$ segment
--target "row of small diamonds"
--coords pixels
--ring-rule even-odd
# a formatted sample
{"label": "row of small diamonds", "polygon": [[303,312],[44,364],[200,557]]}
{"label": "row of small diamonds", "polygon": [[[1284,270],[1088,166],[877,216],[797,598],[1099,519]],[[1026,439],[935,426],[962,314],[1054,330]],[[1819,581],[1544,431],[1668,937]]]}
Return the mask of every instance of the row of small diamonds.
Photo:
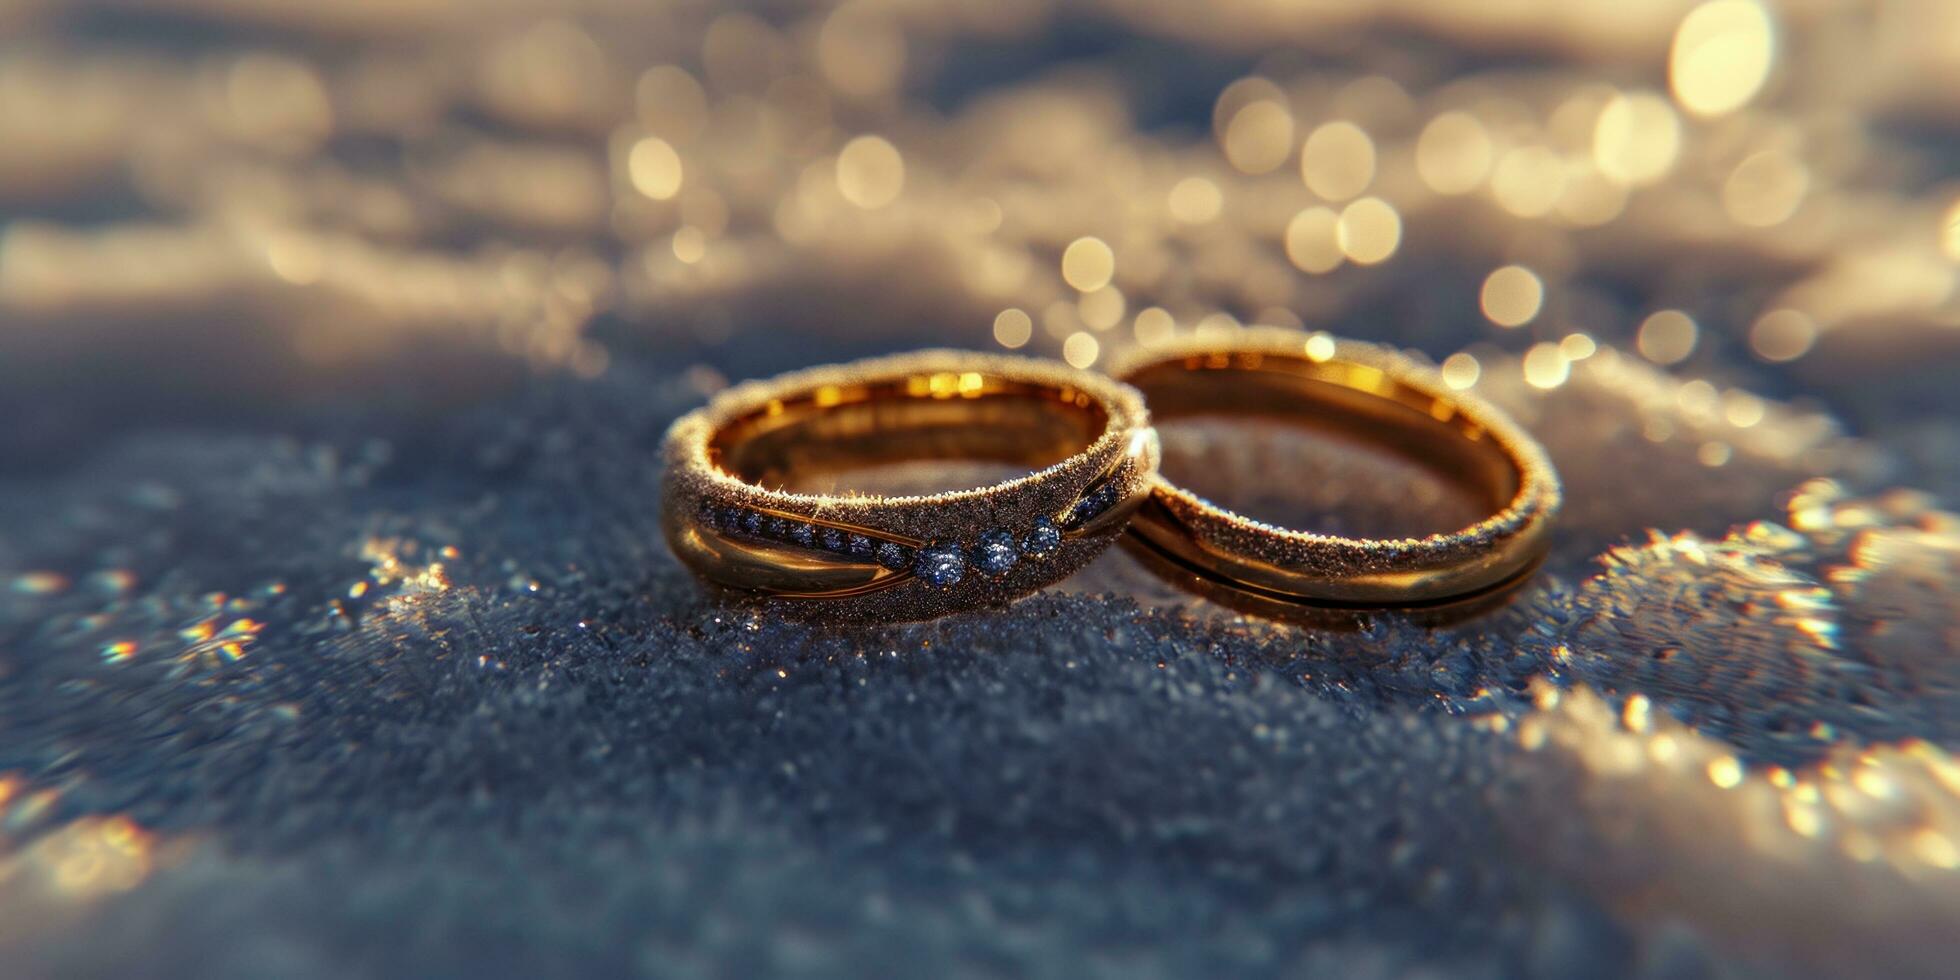
{"label": "row of small diamonds", "polygon": [[1111,478],[1093,491],[1079,498],[1063,518],[1063,528],[1070,530],[1079,527],[1112,508],[1121,497],[1120,478]]}
{"label": "row of small diamonds", "polygon": [[952,587],[964,578],[969,565],[990,576],[1006,575],[1022,558],[1041,559],[1057,551],[1062,541],[1062,529],[1046,517],[1040,518],[1020,537],[1004,527],[984,530],[970,549],[955,541],[937,541],[917,549],[893,542],[876,540],[861,534],[761,512],[747,507],[704,505],[700,516],[704,524],[722,531],[758,539],[780,542],[856,558],[872,558],[890,571],[912,570],[921,581],[938,588]]}

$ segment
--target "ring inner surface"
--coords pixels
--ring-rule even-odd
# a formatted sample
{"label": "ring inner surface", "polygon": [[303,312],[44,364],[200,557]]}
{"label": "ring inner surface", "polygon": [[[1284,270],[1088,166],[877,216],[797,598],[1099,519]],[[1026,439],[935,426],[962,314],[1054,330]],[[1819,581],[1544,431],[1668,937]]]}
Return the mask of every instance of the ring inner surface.
{"label": "ring inner surface", "polygon": [[1369,366],[1338,361],[1318,362],[1260,353],[1192,358],[1149,366],[1124,379],[1144,392],[1165,443],[1164,478],[1240,515],[1276,525],[1361,538],[1416,537],[1459,530],[1507,507],[1519,490],[1518,466],[1481,426],[1456,412],[1456,402],[1402,383]]}
{"label": "ring inner surface", "polygon": [[983,372],[921,374],[857,384],[821,386],[770,402],[726,424],[710,438],[709,455],[723,471],[753,485],[802,492],[933,493],[988,485],[1057,463],[1087,448],[1109,427],[1107,410],[1082,390],[1027,383]]}

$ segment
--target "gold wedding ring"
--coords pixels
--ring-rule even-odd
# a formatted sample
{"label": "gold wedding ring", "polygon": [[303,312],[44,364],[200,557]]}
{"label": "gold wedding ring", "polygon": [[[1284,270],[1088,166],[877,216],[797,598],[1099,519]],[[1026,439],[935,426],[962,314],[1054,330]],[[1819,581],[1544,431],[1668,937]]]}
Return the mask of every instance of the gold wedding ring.
{"label": "gold wedding ring", "polygon": [[1131,531],[1158,568],[1175,571],[1190,586],[1271,603],[1328,608],[1430,608],[1472,603],[1525,580],[1542,560],[1561,497],[1558,477],[1542,448],[1498,409],[1472,394],[1451,390],[1432,366],[1386,348],[1289,330],[1254,328],[1222,340],[1195,337],[1136,352],[1111,371],[1143,393],[1158,422],[1197,415],[1259,416],[1297,421],[1353,433],[1433,468],[1486,502],[1492,515],[1463,529],[1418,538],[1360,539],[1281,528],[1231,512],[1157,476],[1150,499],[1134,516]]}
{"label": "gold wedding ring", "polygon": [[[928,351],[803,371],[732,387],[672,425],[665,440],[664,530],[675,554],[698,575],[724,586],[790,602],[792,608],[839,619],[917,620],[1009,600],[1065,578],[1109,545],[1149,493],[1159,460],[1157,437],[1140,396],[1126,385],[1052,361],[952,351]],[[815,475],[910,460],[975,460],[1028,466],[1032,474],[983,488],[915,496],[810,493],[786,489]]]}

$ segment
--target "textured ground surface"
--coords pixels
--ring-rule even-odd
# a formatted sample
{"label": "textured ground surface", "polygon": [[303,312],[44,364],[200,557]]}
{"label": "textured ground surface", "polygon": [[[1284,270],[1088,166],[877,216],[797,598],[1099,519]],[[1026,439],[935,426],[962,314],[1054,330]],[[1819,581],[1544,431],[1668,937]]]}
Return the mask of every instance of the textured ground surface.
{"label": "textured ground surface", "polygon": [[[1718,5],[1722,72],[1668,65],[1693,3],[1226,5],[1199,19],[1189,3],[852,4],[840,11],[601,4],[0,3],[0,690],[0,971],[9,976],[711,975],[1937,976],[1960,955],[1960,421],[1960,217],[1954,180],[1960,33],[1943,3]],[[1505,609],[1437,630],[1385,616],[1339,630],[1249,619],[1167,589],[1123,552],[1016,606],[920,625],[851,631],[777,622],[701,591],[659,543],[657,446],[666,423],[730,380],[869,352],[948,344],[1093,359],[1166,330],[1232,330],[1241,322],[1305,324],[1445,356],[1547,443],[1568,487],[1561,537],[1543,573]],[[1396,529],[1460,517],[1461,504],[1420,472],[1284,432],[1204,423],[1169,434],[1166,463],[1258,513],[1331,528]],[[1774,22],[1767,80],[1727,107],[1750,66],[1754,10]],[[1111,246],[1111,273],[1062,258],[1085,235]],[[1421,149],[1435,118],[1458,111],[1469,135]]]}

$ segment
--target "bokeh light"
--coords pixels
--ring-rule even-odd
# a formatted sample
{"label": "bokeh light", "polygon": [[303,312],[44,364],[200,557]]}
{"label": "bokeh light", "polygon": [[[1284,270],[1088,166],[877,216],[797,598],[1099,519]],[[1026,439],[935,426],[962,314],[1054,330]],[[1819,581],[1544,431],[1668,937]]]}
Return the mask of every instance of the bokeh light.
{"label": "bokeh light", "polygon": [[1305,272],[1317,274],[1329,272],[1343,263],[1344,253],[1338,236],[1339,214],[1324,206],[1313,206],[1301,210],[1289,221],[1285,231],[1284,246],[1287,257],[1294,266]]}
{"label": "bokeh light", "polygon": [[1147,346],[1164,343],[1173,337],[1176,329],[1175,319],[1169,312],[1160,307],[1148,307],[1138,312],[1133,325],[1134,336],[1138,343]]}
{"label": "bokeh light", "polygon": [[1476,357],[1466,352],[1457,352],[1446,358],[1440,366],[1441,373],[1446,383],[1454,390],[1466,390],[1474,386],[1481,376],[1481,366]]}
{"label": "bokeh light", "polygon": [[1762,359],[1773,362],[1788,362],[1802,357],[1809,352],[1816,340],[1818,330],[1810,318],[1796,310],[1784,308],[1765,312],[1751,327],[1748,337],[1751,348]]}
{"label": "bokeh light", "polygon": [[1366,132],[1352,122],[1336,121],[1321,125],[1309,134],[1303,147],[1301,164],[1303,181],[1316,195],[1331,201],[1344,201],[1363,193],[1375,177],[1376,155],[1374,144]]}
{"label": "bokeh light", "polygon": [[1098,237],[1083,237],[1071,242],[1063,252],[1061,267],[1063,278],[1071,286],[1084,293],[1100,289],[1109,284],[1115,272],[1115,257],[1110,247]]}
{"label": "bokeh light", "polygon": [[1014,308],[1002,310],[996,317],[993,326],[993,335],[997,343],[1008,349],[1017,349],[1023,347],[1033,338],[1033,321],[1024,311]]}
{"label": "bokeh light", "polygon": [[1101,347],[1096,338],[1088,333],[1076,332],[1067,337],[1062,349],[1063,359],[1072,366],[1085,369],[1094,365],[1100,354]]}
{"label": "bokeh light", "polygon": [[1169,192],[1168,205],[1170,212],[1177,220],[1191,224],[1199,224],[1211,221],[1219,216],[1222,206],[1222,196],[1216,183],[1202,177],[1193,176],[1182,179]]}
{"label": "bokeh light", "polygon": [[1680,150],[1681,132],[1678,118],[1669,104],[1659,96],[1646,92],[1616,95],[1599,114],[1592,151],[1599,170],[1613,179],[1631,187],[1652,184],[1667,175],[1676,163]]}
{"label": "bokeh light", "polygon": [[1371,265],[1385,261],[1397,251],[1401,240],[1401,221],[1397,211],[1381,198],[1365,197],[1352,202],[1342,209],[1336,223],[1336,239],[1342,254],[1349,260],[1360,265]]}
{"label": "bokeh light", "polygon": [[860,1],[840,5],[825,19],[817,35],[816,50],[818,64],[825,78],[846,94],[862,98],[871,98],[894,90],[899,84],[906,62],[906,42],[895,19],[876,4]]}
{"label": "bokeh light", "polygon": [[1570,362],[1561,352],[1557,343],[1542,342],[1529,347],[1522,360],[1522,371],[1526,382],[1536,388],[1545,389],[1557,388],[1565,383],[1570,375]]}
{"label": "bokeh light", "polygon": [[1722,197],[1725,210],[1738,223],[1754,227],[1771,227],[1787,221],[1801,204],[1809,186],[1809,173],[1801,162],[1787,154],[1775,151],[1764,151],[1749,156],[1738,164],[1724,183]]}
{"label": "bokeh light", "polygon": [[1674,37],[1669,63],[1670,82],[1677,101],[1695,115],[1712,116],[1732,112],[1748,103],[1762,87],[1773,64],[1776,40],[1770,16],[1759,0],[1710,0],[1693,9],[1682,22]]}
{"label": "bokeh light", "polygon": [[1960,200],[1956,200],[1946,211],[1941,218],[1940,239],[1943,252],[1951,261],[1960,262]]}
{"label": "bokeh light", "polygon": [[1542,306],[1544,295],[1543,284],[1537,275],[1529,269],[1519,265],[1507,265],[1494,270],[1486,276],[1481,289],[1479,303],[1485,316],[1500,327],[1519,327],[1536,318]]}
{"label": "bokeh light", "polygon": [[1112,328],[1124,318],[1126,307],[1126,300],[1120,289],[1110,285],[1085,293],[1078,302],[1078,313],[1083,322],[1093,329],[1100,331]]}
{"label": "bokeh light", "polygon": [[633,185],[642,193],[655,200],[669,200],[678,194],[682,186],[683,168],[681,159],[671,144],[657,137],[647,137],[632,145],[629,157],[629,172]]}
{"label": "bokeh light", "polygon": [[1225,154],[1233,166],[1247,174],[1263,174],[1277,169],[1285,163],[1293,151],[1293,121],[1290,111],[1278,101],[1261,99],[1244,105],[1231,116],[1223,137]]}
{"label": "bokeh light", "polygon": [[1681,310],[1665,309],[1649,315],[1638,328],[1636,344],[1641,355],[1656,364],[1673,365],[1685,360],[1694,352],[1698,342],[1699,329],[1695,321]]}
{"label": "bokeh light", "polygon": [[882,136],[864,135],[853,139],[844,146],[837,159],[836,170],[838,190],[845,199],[861,208],[874,209],[885,207],[897,199],[905,183],[905,168],[903,159],[896,147]]}
{"label": "bokeh light", "polygon": [[1491,140],[1484,127],[1475,117],[1461,111],[1450,111],[1438,115],[1423,128],[1416,147],[1416,161],[1420,176],[1431,189],[1441,194],[1466,194],[1479,187],[1491,169],[1494,152]]}
{"label": "bokeh light", "polygon": [[1501,157],[1492,176],[1492,191],[1500,205],[1511,214],[1523,218],[1538,218],[1550,213],[1557,203],[1564,188],[1566,168],[1560,156],[1548,147],[1533,145],[1512,149]]}

